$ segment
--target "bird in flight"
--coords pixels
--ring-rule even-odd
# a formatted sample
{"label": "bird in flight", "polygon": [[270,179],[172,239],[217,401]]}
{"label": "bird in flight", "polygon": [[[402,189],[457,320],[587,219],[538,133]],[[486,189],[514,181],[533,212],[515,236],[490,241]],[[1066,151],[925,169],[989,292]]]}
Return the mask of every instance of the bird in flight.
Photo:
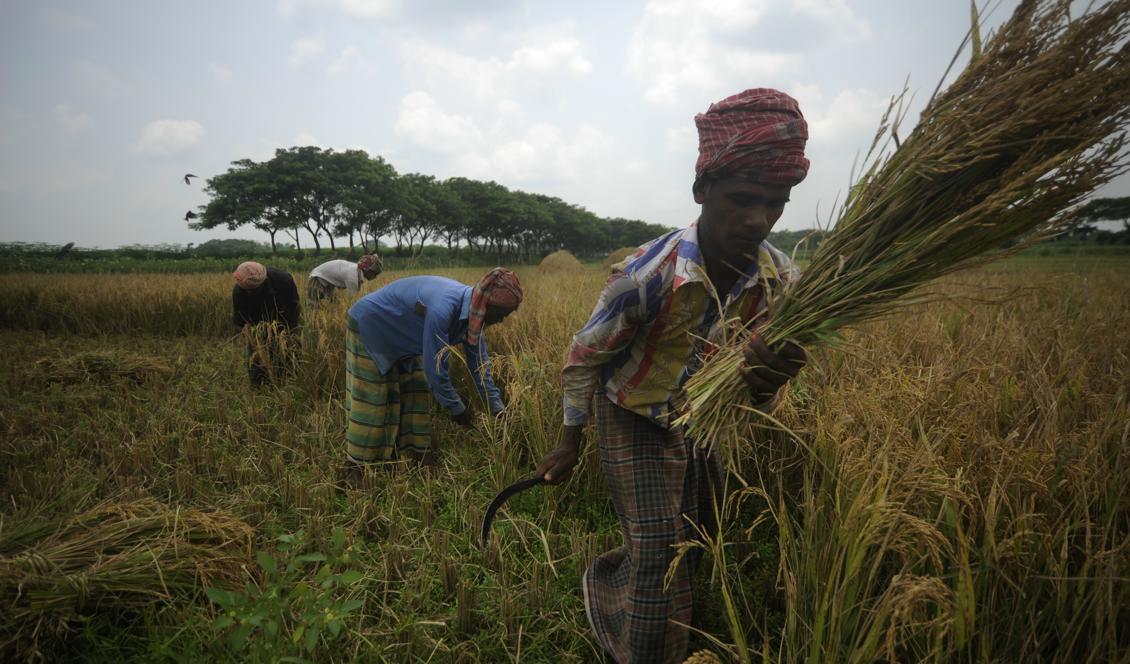
{"label": "bird in flight", "polygon": [[197,178],[199,177],[193,174],[189,173],[184,175],[184,181],[186,185],[190,185],[190,178]]}
{"label": "bird in flight", "polygon": [[188,220],[198,218],[197,214],[190,210],[185,213],[186,214],[184,218],[185,221],[190,221]]}

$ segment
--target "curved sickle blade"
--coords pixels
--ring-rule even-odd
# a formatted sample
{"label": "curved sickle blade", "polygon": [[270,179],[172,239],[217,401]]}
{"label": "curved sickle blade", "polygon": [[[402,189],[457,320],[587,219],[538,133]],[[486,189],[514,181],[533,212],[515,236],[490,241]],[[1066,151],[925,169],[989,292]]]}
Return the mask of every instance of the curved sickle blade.
{"label": "curved sickle blade", "polygon": [[511,484],[496,495],[487,508],[483,518],[481,529],[481,543],[484,547],[488,540],[491,526],[498,510],[509,498],[536,485],[543,484],[545,480],[543,476],[535,476]]}

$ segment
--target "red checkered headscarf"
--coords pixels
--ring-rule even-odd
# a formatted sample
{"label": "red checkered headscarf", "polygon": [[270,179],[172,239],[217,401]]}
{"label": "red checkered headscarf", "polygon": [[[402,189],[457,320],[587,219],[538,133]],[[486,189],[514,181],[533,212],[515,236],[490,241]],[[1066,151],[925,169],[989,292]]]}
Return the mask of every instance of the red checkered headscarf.
{"label": "red checkered headscarf", "polygon": [[755,88],[736,94],[711,105],[706,113],[696,115],[695,120],[699,135],[699,155],[696,165],[696,179],[722,177],[740,172],[754,173],[758,182],[794,186],[805,178],[810,162],[803,156],[808,134],[807,125],[795,99],[781,91],[765,88]]}
{"label": "red checkered headscarf", "polygon": [[516,273],[501,266],[492,269],[473,287],[468,321],[467,344],[477,345],[483,327],[487,306],[492,305],[513,310],[517,309],[523,298],[523,291]]}
{"label": "red checkered headscarf", "polygon": [[253,290],[257,288],[265,282],[267,277],[267,270],[265,266],[257,262],[252,261],[248,261],[240,264],[233,273],[233,277],[239,286],[245,290]]}
{"label": "red checkered headscarf", "polygon": [[383,262],[379,256],[371,254],[367,254],[360,257],[357,263],[357,268],[364,273],[376,275],[383,271]]}

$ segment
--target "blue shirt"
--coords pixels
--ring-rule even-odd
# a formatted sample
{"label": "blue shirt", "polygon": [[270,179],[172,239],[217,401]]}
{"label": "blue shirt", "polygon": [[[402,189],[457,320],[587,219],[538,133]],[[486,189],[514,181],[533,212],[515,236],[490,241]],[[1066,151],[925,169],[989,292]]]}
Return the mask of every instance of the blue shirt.
{"label": "blue shirt", "polygon": [[463,412],[466,408],[451,383],[446,355],[438,367],[435,358],[445,346],[461,343],[472,376],[478,390],[486,396],[492,413],[498,413],[505,407],[492,380],[484,334],[477,347],[469,345],[465,341],[472,288],[455,280],[437,276],[415,276],[397,280],[358,300],[349,310],[349,317],[357,322],[361,338],[367,352],[382,374],[387,373],[398,360],[422,355],[427,382],[436,400],[454,416]]}

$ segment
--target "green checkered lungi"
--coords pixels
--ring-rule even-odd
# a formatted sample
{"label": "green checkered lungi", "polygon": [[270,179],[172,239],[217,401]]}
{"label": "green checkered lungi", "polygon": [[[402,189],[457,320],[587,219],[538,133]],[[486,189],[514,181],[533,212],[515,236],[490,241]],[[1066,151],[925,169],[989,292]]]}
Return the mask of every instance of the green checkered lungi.
{"label": "green checkered lungi", "polygon": [[431,441],[430,394],[420,356],[399,360],[383,376],[368,354],[361,339],[357,322],[349,317],[346,344],[346,406],[348,414],[346,437],[347,455],[354,460],[362,462],[387,461],[421,455],[429,450]]}
{"label": "green checkered lungi", "polygon": [[715,490],[721,485],[721,466],[716,450],[704,455],[683,434],[681,426],[665,429],[650,420],[616,405],[599,392],[594,398],[594,409],[599,438],[601,465],[621,527],[624,544],[595,558],[584,578],[586,610],[597,639],[617,662],[682,662],[688,643],[692,609],[692,578],[702,551],[692,549],[677,567],[669,587],[664,588],[664,578],[676,554],[676,546],[697,537],[692,523],[713,534]]}

